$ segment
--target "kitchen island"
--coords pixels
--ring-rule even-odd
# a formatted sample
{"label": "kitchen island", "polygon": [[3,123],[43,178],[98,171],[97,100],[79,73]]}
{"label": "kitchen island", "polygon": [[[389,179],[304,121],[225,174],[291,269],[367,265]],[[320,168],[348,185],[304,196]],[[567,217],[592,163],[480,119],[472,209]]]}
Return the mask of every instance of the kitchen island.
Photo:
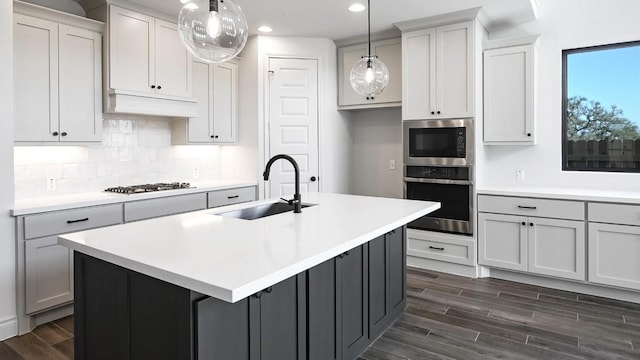
{"label": "kitchen island", "polygon": [[303,194],[303,203],[309,205],[299,215],[289,212],[248,221],[217,214],[277,201],[268,200],[120,225],[60,236],[59,243],[75,250],[75,304],[76,356],[85,359],[142,358],[167,359],[355,359],[403,311],[406,302],[404,273],[406,251],[404,225],[439,208],[439,203],[320,193]]}

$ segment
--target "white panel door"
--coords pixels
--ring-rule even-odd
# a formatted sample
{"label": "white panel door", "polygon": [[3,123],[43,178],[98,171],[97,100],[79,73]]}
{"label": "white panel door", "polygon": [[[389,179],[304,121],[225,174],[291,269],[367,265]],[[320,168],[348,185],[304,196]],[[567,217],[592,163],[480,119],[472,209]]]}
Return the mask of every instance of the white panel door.
{"label": "white panel door", "polygon": [[237,112],[238,90],[237,86],[238,80],[238,65],[230,63],[212,64],[213,70],[213,134],[215,143],[234,143],[236,140]]}
{"label": "white panel door", "polygon": [[437,27],[437,92],[437,104],[436,115],[443,118],[460,117],[473,117],[473,76],[474,72],[473,65],[473,34],[472,22]]}
{"label": "white panel door", "polygon": [[208,64],[196,61],[194,61],[192,66],[193,80],[193,96],[197,101],[196,109],[198,116],[189,118],[188,123],[188,143],[212,143],[211,124],[212,103],[213,99],[212,88],[212,72],[213,68]]}
{"label": "white panel door", "polygon": [[128,90],[149,93],[155,92],[150,85],[154,85],[155,65],[153,59],[155,52],[154,32],[155,32],[154,18],[135,12],[111,5],[110,10],[109,30],[110,52],[110,88],[115,89]]}
{"label": "white panel door", "polygon": [[579,221],[539,218],[529,218],[529,232],[528,236],[529,248],[528,256],[529,272],[584,281],[585,277],[585,222]]}
{"label": "white panel door", "polygon": [[478,237],[479,250],[478,263],[482,265],[514,270],[527,271],[527,234],[528,230],[527,217],[486,213],[478,213],[479,232]]}
{"label": "white panel door", "polygon": [[[269,82],[269,122],[267,128],[269,145],[268,158],[280,154],[286,154],[292,156],[298,164],[300,169],[300,192],[318,191],[318,171],[319,167],[318,148],[318,67],[316,59],[269,58],[270,69]],[[288,161],[279,160],[272,166],[267,197],[290,196],[294,194],[294,170]]]}
{"label": "white panel door", "polygon": [[402,34],[402,120],[409,120],[424,119],[432,117],[430,112],[435,111],[436,105],[436,55],[435,57],[436,48],[435,29],[427,29]]}
{"label": "white panel door", "polygon": [[155,78],[156,92],[159,94],[186,97],[192,97],[192,59],[190,54],[180,40],[178,32],[177,25],[160,19],[155,19]]}
{"label": "white panel door", "polygon": [[60,89],[59,100],[60,140],[69,142],[78,141],[100,141],[102,130],[102,110],[101,91],[102,83],[101,50],[101,34],[94,32],[62,25],[59,27],[59,85]]}
{"label": "white panel door", "polygon": [[15,14],[14,19],[14,60],[15,116],[14,124],[15,141],[57,141],[59,137],[53,134],[58,132],[58,24],[43,20]]}

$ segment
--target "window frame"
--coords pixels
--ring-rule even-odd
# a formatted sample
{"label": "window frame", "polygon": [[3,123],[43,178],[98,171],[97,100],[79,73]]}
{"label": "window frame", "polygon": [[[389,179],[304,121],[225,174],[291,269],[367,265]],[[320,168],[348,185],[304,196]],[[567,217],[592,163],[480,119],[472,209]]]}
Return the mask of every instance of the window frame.
{"label": "window frame", "polygon": [[567,132],[568,128],[567,124],[568,92],[568,66],[567,61],[569,55],[603,50],[616,49],[636,46],[640,48],[640,40],[630,41],[610,44],[598,45],[562,50],[562,113],[561,117],[562,121],[562,138],[561,142],[562,154],[562,171],[598,172],[625,173],[640,173],[640,168],[597,168],[593,167],[577,168],[568,168],[567,141]]}

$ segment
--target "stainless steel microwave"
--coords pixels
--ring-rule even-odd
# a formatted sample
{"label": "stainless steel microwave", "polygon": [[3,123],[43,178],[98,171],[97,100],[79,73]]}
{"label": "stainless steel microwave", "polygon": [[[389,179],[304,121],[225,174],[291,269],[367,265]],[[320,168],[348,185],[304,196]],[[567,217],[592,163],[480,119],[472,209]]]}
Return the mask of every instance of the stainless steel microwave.
{"label": "stainless steel microwave", "polygon": [[474,133],[473,128],[473,119],[450,119],[446,120],[429,120],[403,121],[403,142],[404,164],[416,166],[473,166]]}

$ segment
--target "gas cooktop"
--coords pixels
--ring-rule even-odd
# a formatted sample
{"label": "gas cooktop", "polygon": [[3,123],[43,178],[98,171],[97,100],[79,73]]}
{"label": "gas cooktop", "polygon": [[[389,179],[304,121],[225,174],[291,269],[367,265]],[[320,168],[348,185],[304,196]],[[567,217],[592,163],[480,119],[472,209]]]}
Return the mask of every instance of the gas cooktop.
{"label": "gas cooktop", "polygon": [[190,183],[174,182],[169,183],[162,183],[146,184],[127,186],[121,186],[108,188],[103,191],[108,192],[126,194],[135,194],[149,192],[169,190],[180,189],[186,189],[191,188]]}

